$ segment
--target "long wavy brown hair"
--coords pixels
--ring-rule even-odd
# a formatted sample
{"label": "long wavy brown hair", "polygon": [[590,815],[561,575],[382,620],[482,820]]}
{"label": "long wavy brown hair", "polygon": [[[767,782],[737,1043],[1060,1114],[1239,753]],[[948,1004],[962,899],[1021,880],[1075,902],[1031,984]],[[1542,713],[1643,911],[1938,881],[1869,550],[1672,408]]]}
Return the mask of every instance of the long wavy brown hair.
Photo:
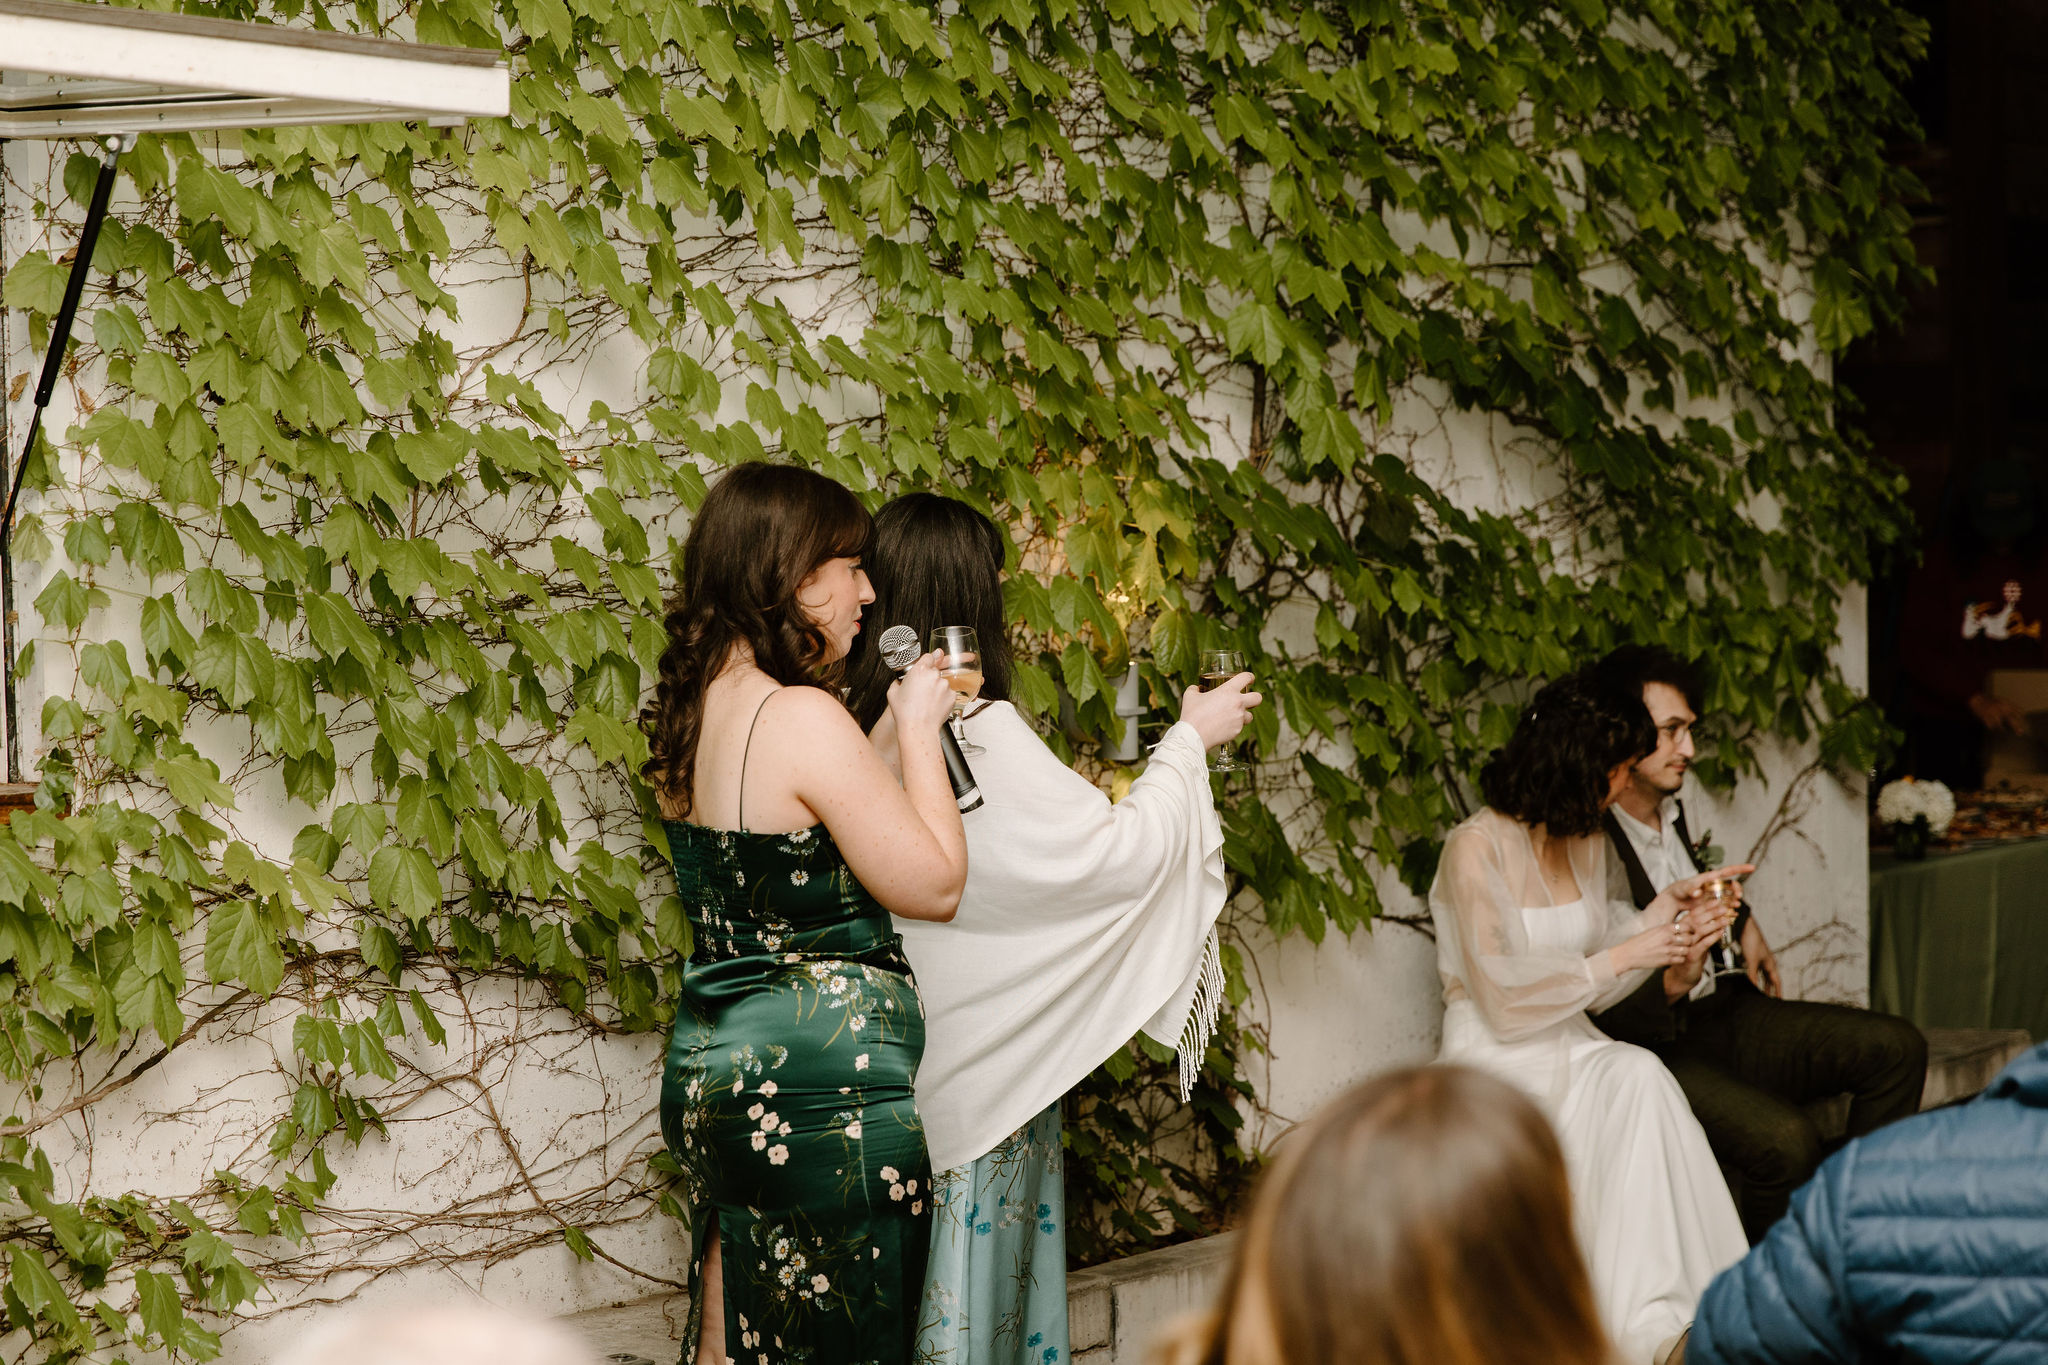
{"label": "long wavy brown hair", "polygon": [[706,691],[737,645],[747,646],[757,667],[780,684],[836,688],[843,661],[832,659],[830,641],[797,600],[798,589],[812,572],[831,559],[860,556],[871,534],[872,517],[850,490],[823,475],[800,467],[756,462],[735,466],[712,487],[697,513],[683,547],[678,586],[666,604],[664,622],[669,642],[661,657],[654,698],[640,716],[650,742],[650,757],[641,770],[669,814],[691,811],[696,753],[702,729]]}
{"label": "long wavy brown hair", "polygon": [[1160,1361],[1180,1365],[1614,1365],[1575,1236],[1565,1164],[1553,1130],[1532,1102],[1503,1081],[1465,1067],[1433,1066],[1396,1071],[1353,1087],[1290,1136],[1254,1198],[1216,1315],[1187,1324],[1163,1344]]}

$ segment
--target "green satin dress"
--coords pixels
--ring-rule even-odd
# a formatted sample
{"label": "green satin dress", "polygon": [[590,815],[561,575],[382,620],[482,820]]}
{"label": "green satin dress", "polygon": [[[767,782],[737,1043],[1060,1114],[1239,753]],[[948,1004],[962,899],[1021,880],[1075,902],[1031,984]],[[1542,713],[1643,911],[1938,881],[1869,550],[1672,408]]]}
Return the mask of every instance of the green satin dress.
{"label": "green satin dress", "polygon": [[726,1357],[740,1365],[895,1365],[915,1360],[917,1319],[932,1229],[929,1160],[912,1089],[925,1038],[921,1002],[887,913],[859,884],[823,825],[789,833],[748,833],[668,821],[665,830],[694,941],[666,1059],[661,1105],[663,1138],[682,1169],[693,1231],[690,1310],[682,1362],[696,1359],[703,1257],[713,1228],[721,1235]]}

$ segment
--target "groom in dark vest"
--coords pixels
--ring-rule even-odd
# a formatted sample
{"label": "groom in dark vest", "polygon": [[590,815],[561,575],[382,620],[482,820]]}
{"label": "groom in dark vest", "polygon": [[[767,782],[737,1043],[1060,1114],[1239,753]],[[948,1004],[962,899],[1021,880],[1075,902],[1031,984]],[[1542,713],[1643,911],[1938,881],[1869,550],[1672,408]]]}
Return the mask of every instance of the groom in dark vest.
{"label": "groom in dark vest", "polygon": [[[1867,1010],[1822,1003],[1784,1000],[1776,962],[1760,924],[1745,905],[1735,926],[1740,957],[1720,962],[1708,944],[1593,1020],[1606,1034],[1658,1054],[1680,1084],[1732,1185],[1745,1229],[1753,1244],[1785,1213],[1791,1193],[1812,1175],[1824,1154],[1821,1136],[1801,1106],[1846,1093],[1852,1097],[1847,1136],[1859,1136],[1917,1110],[1926,1070],[1926,1041],[1910,1022]],[[1630,787],[1605,817],[1606,831],[1636,906],[1645,907],[1665,885],[1701,870],[1679,791],[1695,752],[1691,731],[1702,705],[1700,678],[1691,666],[1662,649],[1625,645],[1597,665],[1601,679],[1643,698],[1659,735],[1657,749],[1636,767]]]}

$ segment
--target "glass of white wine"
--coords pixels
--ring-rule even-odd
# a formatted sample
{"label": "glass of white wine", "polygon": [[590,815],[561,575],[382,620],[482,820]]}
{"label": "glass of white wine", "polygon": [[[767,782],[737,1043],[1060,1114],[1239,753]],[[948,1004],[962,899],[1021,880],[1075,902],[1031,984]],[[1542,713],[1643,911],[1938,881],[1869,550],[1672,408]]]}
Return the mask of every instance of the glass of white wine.
{"label": "glass of white wine", "polygon": [[[1245,657],[1242,651],[1234,649],[1202,650],[1199,661],[1199,681],[1203,691],[1211,690],[1231,680],[1246,669]],[[1248,770],[1249,766],[1241,757],[1239,743],[1229,743],[1218,747],[1208,764],[1209,772],[1226,773]]]}
{"label": "glass of white wine", "polygon": [[[1716,977],[1732,975],[1745,970],[1741,952],[1733,921],[1722,929],[1719,940],[1709,952],[1709,974]],[[1725,905],[1734,898],[1736,882],[1718,877],[1706,883],[1704,890],[1717,906]]]}
{"label": "glass of white wine", "polygon": [[977,698],[984,681],[977,633],[974,628],[961,626],[942,626],[931,630],[927,648],[942,652],[941,673],[956,694],[951,716],[955,739],[962,754],[977,754],[985,752],[966,738],[961,722],[966,706]]}

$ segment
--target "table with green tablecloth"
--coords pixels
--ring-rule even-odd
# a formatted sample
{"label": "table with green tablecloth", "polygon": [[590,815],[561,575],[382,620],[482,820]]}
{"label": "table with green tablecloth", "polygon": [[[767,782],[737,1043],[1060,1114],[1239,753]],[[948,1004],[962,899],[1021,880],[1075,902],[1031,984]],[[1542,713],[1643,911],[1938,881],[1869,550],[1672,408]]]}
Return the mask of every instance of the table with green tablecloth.
{"label": "table with green tablecloth", "polygon": [[1951,852],[1932,852],[1922,861],[1899,861],[1886,854],[1874,854],[1871,865],[1871,1007],[1903,1016],[1924,1027],[2027,1029],[2036,1040],[2048,1039],[2048,838]]}

